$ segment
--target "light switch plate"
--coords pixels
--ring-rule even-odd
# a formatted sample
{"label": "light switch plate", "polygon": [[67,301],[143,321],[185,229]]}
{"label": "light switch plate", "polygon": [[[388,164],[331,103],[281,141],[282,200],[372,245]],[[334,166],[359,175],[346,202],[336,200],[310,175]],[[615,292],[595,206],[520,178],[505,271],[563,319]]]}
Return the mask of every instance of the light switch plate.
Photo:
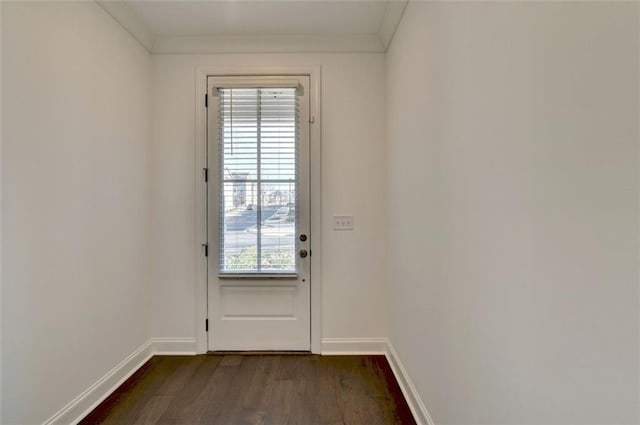
{"label": "light switch plate", "polygon": [[353,215],[333,215],[333,230],[353,230]]}

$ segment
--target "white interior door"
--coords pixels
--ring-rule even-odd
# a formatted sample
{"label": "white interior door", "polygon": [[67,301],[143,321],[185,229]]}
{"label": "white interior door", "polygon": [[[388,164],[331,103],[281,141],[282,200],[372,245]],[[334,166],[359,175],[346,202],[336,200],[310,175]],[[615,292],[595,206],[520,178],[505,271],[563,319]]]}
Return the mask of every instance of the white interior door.
{"label": "white interior door", "polygon": [[309,76],[251,77],[208,77],[208,84],[207,151],[209,175],[207,191],[208,275],[208,350],[310,350],[310,245]]}

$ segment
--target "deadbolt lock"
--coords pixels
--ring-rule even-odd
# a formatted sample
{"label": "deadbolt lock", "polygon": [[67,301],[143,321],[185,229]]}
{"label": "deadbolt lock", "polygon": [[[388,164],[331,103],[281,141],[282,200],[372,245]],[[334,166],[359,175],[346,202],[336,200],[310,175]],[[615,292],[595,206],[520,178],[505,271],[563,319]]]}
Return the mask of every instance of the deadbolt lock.
{"label": "deadbolt lock", "polygon": [[305,242],[307,239],[307,235],[305,234],[301,234],[299,238],[301,240],[299,241]]}

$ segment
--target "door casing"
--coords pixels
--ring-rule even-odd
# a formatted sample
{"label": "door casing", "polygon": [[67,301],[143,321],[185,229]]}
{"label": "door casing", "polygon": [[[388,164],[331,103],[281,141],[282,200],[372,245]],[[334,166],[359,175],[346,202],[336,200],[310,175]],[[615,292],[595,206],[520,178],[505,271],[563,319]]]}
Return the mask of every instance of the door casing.
{"label": "door casing", "polygon": [[200,354],[207,352],[207,332],[205,326],[207,315],[207,261],[203,245],[207,243],[206,220],[206,185],[203,171],[207,163],[206,153],[207,137],[207,110],[205,106],[205,96],[207,92],[207,77],[212,76],[224,77],[233,76],[271,76],[308,75],[310,80],[310,145],[309,149],[310,159],[310,203],[311,255],[311,353],[321,353],[322,331],[322,292],[321,255],[322,251],[321,200],[321,66],[233,66],[229,67],[205,66],[196,68],[195,89],[195,158],[194,162],[195,198],[195,244],[194,249],[196,282],[195,283],[195,353]]}

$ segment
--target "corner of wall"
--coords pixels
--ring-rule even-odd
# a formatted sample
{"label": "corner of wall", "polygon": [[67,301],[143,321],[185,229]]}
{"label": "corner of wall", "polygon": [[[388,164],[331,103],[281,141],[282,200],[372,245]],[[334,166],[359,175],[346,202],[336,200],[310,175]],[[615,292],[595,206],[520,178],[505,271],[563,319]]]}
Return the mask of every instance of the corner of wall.
{"label": "corner of wall", "polygon": [[139,347],[113,368],[51,417],[45,421],[43,425],[52,425],[78,423],[113,393],[128,379],[133,375],[154,356],[175,355],[195,355],[195,340],[183,338],[151,338]]}
{"label": "corner of wall", "polygon": [[44,425],[60,425],[73,423],[77,423],[81,420],[110,395],[149,360],[154,356],[154,345],[151,339],[137,349],[116,366],[79,395],[67,405],[44,422]]}

